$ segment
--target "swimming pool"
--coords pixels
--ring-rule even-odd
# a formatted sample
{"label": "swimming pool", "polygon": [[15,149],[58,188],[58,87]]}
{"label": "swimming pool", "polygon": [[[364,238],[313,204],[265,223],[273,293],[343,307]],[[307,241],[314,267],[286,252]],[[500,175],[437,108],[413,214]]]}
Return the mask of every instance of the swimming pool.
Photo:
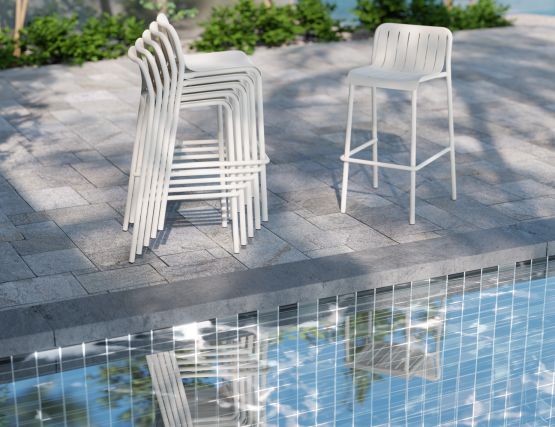
{"label": "swimming pool", "polygon": [[187,396],[188,408],[196,426],[259,425],[275,426],[488,425],[555,425],[555,256],[501,266],[324,299],[305,304],[291,304],[265,313],[253,312],[63,348],[0,360],[0,426],[55,425],[80,426],[154,426],[161,422],[145,355],[175,350]]}
{"label": "swimming pool", "polygon": [[[528,0],[498,0],[498,3],[510,6],[509,13],[517,14],[518,13],[525,13],[547,15],[555,15],[555,0],[536,0],[532,1]],[[349,21],[353,19],[352,11],[356,6],[356,0],[335,0],[337,1],[329,1],[336,4],[335,16],[339,19]],[[470,1],[468,0],[456,0],[454,4],[465,5]]]}

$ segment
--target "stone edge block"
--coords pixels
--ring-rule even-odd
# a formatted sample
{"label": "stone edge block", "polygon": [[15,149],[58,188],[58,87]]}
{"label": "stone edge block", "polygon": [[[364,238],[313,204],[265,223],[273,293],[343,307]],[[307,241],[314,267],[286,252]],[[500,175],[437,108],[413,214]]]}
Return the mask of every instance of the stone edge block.
{"label": "stone edge block", "polygon": [[[34,315],[42,315],[35,321],[20,321],[29,308],[16,309],[3,311],[0,324],[22,324],[13,331],[0,330],[0,344],[6,338],[22,345],[0,345],[0,357],[18,352],[26,353],[52,348],[52,333],[57,346],[65,346],[92,340],[122,336],[215,317],[221,317],[254,310],[270,310],[280,305],[296,302],[308,302],[320,298],[449,274],[547,256],[549,242],[555,240],[555,218],[528,222],[519,225],[449,236],[413,243],[296,262],[167,284],[77,298],[65,301],[48,303],[33,307]],[[39,340],[27,339],[36,334],[47,334]],[[50,335],[44,330],[50,328]]]}

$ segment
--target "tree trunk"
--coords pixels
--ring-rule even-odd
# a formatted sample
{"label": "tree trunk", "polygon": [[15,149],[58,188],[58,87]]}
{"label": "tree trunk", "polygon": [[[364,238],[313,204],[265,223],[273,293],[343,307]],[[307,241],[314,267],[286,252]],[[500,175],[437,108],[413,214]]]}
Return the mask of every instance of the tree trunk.
{"label": "tree trunk", "polygon": [[110,0],[100,0],[100,5],[101,13],[103,14],[107,14],[112,15],[112,12]]}
{"label": "tree trunk", "polygon": [[162,13],[167,14],[168,12],[168,1],[166,0],[157,0],[157,2],[159,6],[158,11]]}
{"label": "tree trunk", "polygon": [[21,49],[19,44],[19,40],[20,32],[23,29],[28,6],[28,0],[16,0],[16,9],[14,27],[14,34],[15,48],[13,54],[17,57],[21,57]]}

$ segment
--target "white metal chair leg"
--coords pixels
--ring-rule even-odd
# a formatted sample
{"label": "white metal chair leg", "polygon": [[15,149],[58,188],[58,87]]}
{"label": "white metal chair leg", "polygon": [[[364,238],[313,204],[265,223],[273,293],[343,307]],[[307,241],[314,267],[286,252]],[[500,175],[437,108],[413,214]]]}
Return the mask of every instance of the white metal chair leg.
{"label": "white metal chair leg", "polygon": [[128,230],[129,223],[134,221],[134,209],[132,209],[132,196],[137,192],[137,188],[135,186],[136,174],[138,157],[142,155],[142,143],[144,139],[143,136],[146,125],[145,115],[146,105],[146,94],[141,94],[139,106],[137,122],[139,125],[137,128],[130,170],[128,185],[128,194],[125,208],[123,224],[123,232]]}
{"label": "white metal chair leg", "polygon": [[453,106],[452,83],[451,78],[449,75],[446,80],[447,84],[448,106],[449,133],[450,154],[451,172],[451,178],[452,200],[457,200],[456,170],[455,153],[454,121],[453,112]]}
{"label": "white metal chair leg", "polygon": [[240,241],[241,245],[246,246],[248,242],[247,237],[247,222],[245,210],[246,206],[245,205],[245,192],[241,191],[239,193],[239,223]]}
{"label": "white metal chair leg", "polygon": [[[262,76],[259,71],[255,71],[256,75],[257,90],[258,134],[261,155],[265,157],[265,138],[264,125],[263,102],[263,97]],[[266,166],[264,163],[260,175],[261,197],[261,211],[262,221],[268,221],[268,210],[267,187]]]}
{"label": "white metal chair leg", "polygon": [[[377,91],[376,87],[372,87],[372,138],[375,142],[373,145],[373,151],[372,158],[374,162],[378,162],[378,145],[377,122]],[[378,165],[373,165],[373,188],[378,188]]]}
{"label": "white metal chair leg", "polygon": [[238,208],[237,197],[233,197],[231,200],[231,213],[232,217],[231,220],[232,230],[233,250],[236,254],[240,252],[240,246],[241,246],[239,233],[238,214]]}
{"label": "white metal chair leg", "polygon": [[411,134],[410,168],[410,216],[409,221],[410,225],[415,224],[415,203],[416,181],[416,134],[417,112],[417,90],[413,91],[412,90]]}
{"label": "white metal chair leg", "polygon": [[[221,106],[217,106],[218,134],[219,158],[220,161],[224,161],[225,159],[224,136],[223,111]],[[227,200],[225,197],[220,200],[221,208],[222,227],[227,227],[228,223],[228,213]],[[221,180],[222,179],[221,185],[225,184],[225,174],[222,168]]]}
{"label": "white metal chair leg", "polygon": [[354,103],[354,86],[350,84],[349,89],[349,93],[348,110],[346,132],[345,142],[345,146],[343,170],[342,190],[341,197],[341,212],[344,213],[346,212],[347,195],[348,186],[349,168],[349,158],[351,142],[352,127],[352,123]]}

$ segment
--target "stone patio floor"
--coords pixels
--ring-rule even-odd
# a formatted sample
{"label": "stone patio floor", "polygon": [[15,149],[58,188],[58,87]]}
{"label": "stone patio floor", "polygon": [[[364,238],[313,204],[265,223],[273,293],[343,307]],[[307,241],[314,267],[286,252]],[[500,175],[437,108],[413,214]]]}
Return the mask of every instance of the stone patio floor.
{"label": "stone patio floor", "polygon": [[[372,43],[365,41],[260,49],[253,57],[264,73],[267,150],[272,162],[268,169],[270,219],[240,254],[232,255],[230,229],[221,229],[215,207],[207,203],[171,205],[167,227],[133,266],[127,262],[131,234],[122,232],[121,227],[139,94],[139,76],[133,64],[125,58],[76,66],[53,66],[0,71],[0,309],[64,299],[229,272],[417,241],[555,216],[555,22],[546,19],[539,24],[526,20],[511,28],[460,32],[455,34],[453,63],[459,199],[451,202],[448,159],[443,158],[419,172],[417,184],[417,224],[409,226],[407,209],[409,176],[403,172],[381,169],[379,190],[371,187],[371,169],[352,166],[347,216],[339,213],[339,201],[347,92],[345,77],[349,69],[368,63]],[[379,91],[380,158],[386,161],[408,162],[409,103],[407,94]],[[444,83],[425,83],[420,91],[418,158],[426,158],[447,144],[447,115]],[[214,130],[214,114],[207,110],[183,114],[180,136],[184,138],[208,137]],[[369,139],[370,106],[362,90],[356,104],[354,143]]]}

